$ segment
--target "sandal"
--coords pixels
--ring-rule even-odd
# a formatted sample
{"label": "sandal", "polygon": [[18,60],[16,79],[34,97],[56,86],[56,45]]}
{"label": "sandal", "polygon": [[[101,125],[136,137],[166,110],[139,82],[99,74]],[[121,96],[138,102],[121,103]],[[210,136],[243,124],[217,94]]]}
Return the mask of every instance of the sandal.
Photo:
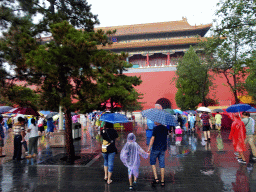
{"label": "sandal", "polygon": [[133,186],[129,186],[129,190],[133,190]]}
{"label": "sandal", "polygon": [[159,179],[154,179],[151,183],[152,185],[157,184],[159,184]]}
{"label": "sandal", "polygon": [[165,185],[165,180],[164,182],[160,182],[162,187],[166,186]]}
{"label": "sandal", "polygon": [[110,180],[106,182],[108,183],[106,184],[111,184],[112,182],[112,180]]}
{"label": "sandal", "polygon": [[109,177],[105,177],[104,179],[107,183],[108,178]]}

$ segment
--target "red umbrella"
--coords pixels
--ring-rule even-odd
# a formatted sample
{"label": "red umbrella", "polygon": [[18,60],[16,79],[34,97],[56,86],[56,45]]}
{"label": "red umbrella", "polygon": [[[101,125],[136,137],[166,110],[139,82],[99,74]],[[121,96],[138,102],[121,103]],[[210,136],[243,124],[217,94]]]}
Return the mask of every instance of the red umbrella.
{"label": "red umbrella", "polygon": [[15,113],[27,115],[40,116],[40,114],[36,111],[34,109],[27,107],[29,108],[19,108],[13,111],[12,113]]}

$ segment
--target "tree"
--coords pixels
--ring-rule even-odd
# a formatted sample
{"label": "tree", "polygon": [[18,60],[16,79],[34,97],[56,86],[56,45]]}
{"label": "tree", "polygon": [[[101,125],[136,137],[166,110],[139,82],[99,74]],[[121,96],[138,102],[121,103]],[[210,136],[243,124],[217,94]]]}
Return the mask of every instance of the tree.
{"label": "tree", "polygon": [[245,82],[245,87],[248,93],[253,99],[255,102],[256,100],[256,71],[255,73],[256,69],[256,53],[255,51],[252,53],[252,57],[251,57],[249,62],[248,65],[250,67],[249,69],[250,73]]}
{"label": "tree", "polygon": [[243,92],[245,83],[244,79],[247,72],[245,66],[248,59],[250,60],[251,55],[252,51],[255,47],[255,26],[256,22],[255,17],[255,1],[247,0],[226,0],[218,4],[220,7],[217,12],[217,16],[220,20],[220,22],[216,22],[215,26],[216,26],[213,30],[214,34],[213,38],[208,38],[208,41],[204,45],[204,49],[208,55],[210,59],[208,61],[212,66],[213,71],[219,74],[223,74],[226,79],[227,83],[231,90],[235,99],[235,103],[239,103],[238,94],[239,92]]}
{"label": "tree", "polygon": [[184,56],[178,63],[176,74],[177,76],[176,86],[178,89],[175,98],[177,104],[182,110],[195,109],[199,103],[203,102],[203,100],[206,100],[206,95],[208,94],[209,90],[210,82],[208,72],[207,65],[202,64],[202,62],[194,50],[192,46],[191,46]]}
{"label": "tree", "polygon": [[[113,112],[114,108],[113,103],[119,103],[124,111],[130,111],[133,109],[137,109],[141,108],[139,100],[141,96],[135,89],[136,86],[140,85],[142,81],[141,81],[140,77],[132,76],[127,76],[122,73],[133,65],[128,63],[124,60],[127,56],[124,52],[119,55],[109,52],[105,51],[101,58],[105,61],[100,61],[100,63],[109,63],[106,67],[100,70],[97,82],[99,86],[100,102],[104,102],[110,99],[111,105],[111,111]],[[98,60],[99,56],[97,56],[97,61]]]}

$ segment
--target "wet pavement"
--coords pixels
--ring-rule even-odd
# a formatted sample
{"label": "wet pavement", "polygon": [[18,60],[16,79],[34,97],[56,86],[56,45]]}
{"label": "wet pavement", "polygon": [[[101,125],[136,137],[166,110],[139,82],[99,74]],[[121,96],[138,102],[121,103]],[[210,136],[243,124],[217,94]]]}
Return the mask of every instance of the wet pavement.
{"label": "wet pavement", "polygon": [[[149,164],[149,159],[145,159],[141,158],[141,164],[139,177],[136,191],[176,191],[187,192],[200,191],[205,192],[216,191],[240,191],[244,192],[251,191],[256,191],[256,163],[250,160],[251,154],[249,150],[245,153],[247,164],[239,164],[235,157],[232,142],[228,139],[229,131],[225,130],[220,133],[214,130],[211,131],[211,142],[205,142],[201,131],[197,130],[195,134],[186,134],[179,136],[170,135],[168,139],[168,149],[166,152],[165,187],[158,186],[152,187],[150,183],[153,178],[152,170]],[[81,157],[75,161],[74,165],[65,165],[58,160],[63,156],[64,149],[60,148],[51,148],[49,144],[49,140],[45,138],[40,138],[39,149],[39,154],[37,158],[18,161],[12,161],[13,144],[11,134],[8,134],[4,149],[6,157],[0,159],[0,191],[45,191],[49,192],[84,191],[128,191],[128,184],[127,169],[121,162],[119,157],[120,153],[116,155],[112,179],[113,183],[109,185],[103,180],[104,176],[103,167],[103,158],[100,153],[100,140],[90,124],[86,127],[82,129],[82,139],[74,141],[76,155]],[[143,149],[147,150],[146,125],[138,122],[134,131],[138,143]],[[127,133],[119,131],[119,137],[116,142],[119,153],[126,140]]]}

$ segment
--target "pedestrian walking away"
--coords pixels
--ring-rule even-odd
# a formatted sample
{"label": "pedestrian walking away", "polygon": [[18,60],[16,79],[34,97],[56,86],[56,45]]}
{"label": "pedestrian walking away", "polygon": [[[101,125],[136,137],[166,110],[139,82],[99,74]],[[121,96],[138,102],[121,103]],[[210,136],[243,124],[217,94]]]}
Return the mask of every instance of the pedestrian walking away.
{"label": "pedestrian walking away", "polygon": [[246,135],[245,144],[247,144],[248,143],[251,149],[253,155],[252,159],[255,160],[256,160],[256,148],[254,142],[254,134],[255,130],[254,129],[255,123],[254,119],[250,117],[250,113],[248,112],[243,112],[242,115],[243,119],[242,120],[245,126],[246,131]]}
{"label": "pedestrian walking away", "polygon": [[221,124],[222,116],[221,113],[220,115],[218,111],[216,115],[215,114],[216,127],[218,131],[221,131]]}
{"label": "pedestrian walking away", "polygon": [[245,141],[246,135],[246,131],[244,123],[241,120],[239,116],[239,114],[232,114],[233,123],[232,123],[231,127],[231,131],[229,137],[229,139],[233,141],[233,144],[235,152],[238,152],[238,156],[237,158],[239,163],[247,164],[244,156],[244,151],[246,151]]}
{"label": "pedestrian walking away", "polygon": [[[35,119],[32,119],[31,121],[31,125],[29,127],[27,131],[29,134],[29,155],[25,158],[29,158],[36,157],[38,152],[37,153],[38,137],[39,137],[38,132],[38,125],[37,127]],[[33,150],[33,154],[32,156],[32,152]]]}
{"label": "pedestrian walking away", "polygon": [[203,112],[203,113],[200,118],[202,119],[203,127],[203,129],[205,141],[210,140],[210,134],[211,122],[210,117],[207,112]]}
{"label": "pedestrian walking away", "polygon": [[21,117],[18,117],[18,122],[13,125],[14,142],[14,151],[13,160],[21,160],[22,147],[22,143],[21,143],[25,135],[25,131],[24,129],[25,123],[25,119]]}
{"label": "pedestrian walking away", "polygon": [[117,153],[117,149],[115,145],[115,139],[118,138],[117,130],[113,129],[113,124],[108,122],[106,122],[104,127],[102,131],[101,129],[101,135],[103,139],[102,148],[102,153],[104,160],[104,171],[105,175],[104,180],[107,181],[107,184],[111,184],[112,182],[111,177],[113,172],[114,160],[115,154]]}
{"label": "pedestrian walking away", "polygon": [[157,126],[153,128],[153,131],[148,150],[148,152],[151,151],[150,156],[150,164],[152,167],[153,172],[154,176],[154,180],[151,183],[152,185],[157,184],[159,184],[159,180],[157,175],[156,166],[156,159],[158,159],[161,172],[161,186],[165,186],[164,174],[165,170],[165,152],[167,149],[167,138],[168,132],[167,127],[159,123],[155,122],[155,123]]}
{"label": "pedestrian walking away", "polygon": [[120,158],[121,160],[128,169],[129,187],[130,190],[132,190],[134,186],[133,187],[132,180],[132,176],[134,176],[134,185],[138,184],[137,183],[137,179],[139,174],[140,160],[140,154],[144,159],[148,158],[149,154],[150,153],[147,153],[140,147],[136,141],[136,137],[133,133],[129,133],[127,137],[127,141],[122,150],[121,151]]}

